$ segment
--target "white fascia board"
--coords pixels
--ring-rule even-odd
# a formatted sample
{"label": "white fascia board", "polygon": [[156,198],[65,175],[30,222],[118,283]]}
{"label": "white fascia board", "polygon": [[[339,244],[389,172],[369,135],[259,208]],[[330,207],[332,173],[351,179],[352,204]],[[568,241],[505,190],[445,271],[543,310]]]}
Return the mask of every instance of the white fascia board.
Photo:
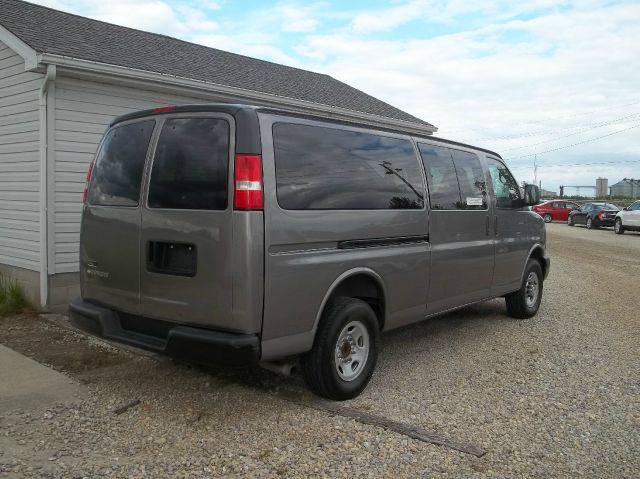
{"label": "white fascia board", "polygon": [[36,68],[38,65],[38,56],[36,51],[0,24],[0,41],[1,41],[17,54],[23,58],[25,62],[25,69],[30,70]]}
{"label": "white fascia board", "polygon": [[290,98],[224,85],[143,70],[78,59],[52,54],[37,55],[40,63],[55,64],[70,72],[75,72],[88,76],[95,75],[94,79],[98,80],[106,75],[121,78],[128,81],[138,81],[145,85],[162,84],[192,91],[194,90],[231,98],[243,98],[249,102],[254,101],[280,108],[294,109],[311,114],[318,114],[336,119],[368,124],[373,126],[400,129],[410,133],[422,135],[430,135],[437,131],[436,127],[427,124],[423,125],[416,123],[321,104],[308,101]]}

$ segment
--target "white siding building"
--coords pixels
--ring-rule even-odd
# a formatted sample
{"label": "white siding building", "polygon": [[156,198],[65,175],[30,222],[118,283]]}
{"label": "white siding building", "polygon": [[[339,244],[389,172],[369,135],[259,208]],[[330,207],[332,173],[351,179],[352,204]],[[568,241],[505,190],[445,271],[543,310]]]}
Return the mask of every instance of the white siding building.
{"label": "white siding building", "polygon": [[429,124],[328,76],[233,54],[167,37],[104,23],[16,0],[0,0],[0,273],[21,282],[35,305],[50,309],[64,309],[68,300],[79,294],[78,271],[80,217],[86,173],[102,134],[114,116],[155,106],[210,102],[229,102],[268,105],[333,116],[342,120],[370,124],[392,124],[423,136],[437,130]]}

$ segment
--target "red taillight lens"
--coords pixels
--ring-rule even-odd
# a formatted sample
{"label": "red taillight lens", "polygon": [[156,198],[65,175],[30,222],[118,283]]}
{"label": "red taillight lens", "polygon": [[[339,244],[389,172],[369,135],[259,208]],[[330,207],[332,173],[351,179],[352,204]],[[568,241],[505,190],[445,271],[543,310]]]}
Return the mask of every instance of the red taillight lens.
{"label": "red taillight lens", "polygon": [[95,161],[96,160],[92,161],[89,167],[87,174],[85,186],[83,194],[83,203],[86,203],[88,199],[88,192],[94,166]]}
{"label": "red taillight lens", "polygon": [[163,113],[170,112],[176,110],[176,106],[166,106],[162,107],[154,108],[152,111],[155,113]]}
{"label": "red taillight lens", "polygon": [[240,154],[235,156],[234,209],[239,210],[263,210],[263,192],[262,169],[261,155],[242,155]]}
{"label": "red taillight lens", "polygon": [[598,217],[602,218],[604,215],[604,211],[599,211],[597,214]]}

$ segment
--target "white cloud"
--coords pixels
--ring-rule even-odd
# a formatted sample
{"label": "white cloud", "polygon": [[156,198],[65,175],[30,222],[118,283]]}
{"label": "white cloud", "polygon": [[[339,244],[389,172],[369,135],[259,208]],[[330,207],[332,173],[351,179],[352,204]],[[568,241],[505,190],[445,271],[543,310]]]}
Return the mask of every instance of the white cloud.
{"label": "white cloud", "polygon": [[[563,139],[556,138],[640,110],[640,27],[640,3],[611,4],[606,0],[532,0],[526,3],[501,0],[411,0],[391,3],[389,7],[356,11],[338,10],[324,2],[302,3],[290,0],[239,15],[221,16],[229,6],[202,0],[189,6],[165,0],[116,0],[106,5],[83,0],[42,0],[56,8],[179,37],[209,46],[327,73],[438,126],[442,136],[505,152],[505,157],[537,153],[633,126],[634,117]],[[640,159],[640,127],[602,140],[538,156],[539,163],[568,163]],[[611,184],[623,175],[640,177],[640,163],[621,166],[540,169],[544,181],[555,185],[568,181],[593,182],[596,174],[609,176]],[[461,33],[436,36],[407,36],[404,27],[425,22],[437,22]],[[517,167],[532,161],[528,158],[511,161]],[[530,148],[506,150],[544,141],[550,141]],[[515,172],[528,174],[526,169],[517,168]]]}

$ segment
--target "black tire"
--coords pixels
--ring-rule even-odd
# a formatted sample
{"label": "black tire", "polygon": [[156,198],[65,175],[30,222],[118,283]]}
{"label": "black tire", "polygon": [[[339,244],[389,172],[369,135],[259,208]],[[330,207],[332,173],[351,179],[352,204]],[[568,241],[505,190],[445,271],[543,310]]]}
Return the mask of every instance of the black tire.
{"label": "black tire", "polygon": [[[533,317],[537,312],[541,302],[543,290],[543,277],[542,268],[539,262],[534,259],[530,259],[527,264],[523,277],[521,288],[519,290],[505,296],[506,305],[509,316],[519,319],[527,319]],[[528,302],[527,284],[529,275],[533,273],[537,276],[537,280],[538,290],[536,299],[532,302]]]}
{"label": "black tire", "polygon": [[616,218],[614,226],[614,232],[617,234],[622,234],[625,232],[625,228],[623,227],[622,222],[620,218]]}
{"label": "black tire", "polygon": [[543,218],[546,224],[547,223],[551,223],[553,220],[553,218],[551,214],[548,213],[544,215]]}
{"label": "black tire", "polygon": [[[358,299],[346,297],[338,297],[331,300],[325,308],[314,342],[313,349],[302,358],[302,371],[305,382],[311,391],[322,397],[335,400],[345,400],[354,398],[360,394],[368,384],[374,370],[378,355],[380,339],[380,332],[377,318],[371,307],[365,302]],[[347,381],[340,377],[336,365],[335,352],[338,346],[338,339],[343,329],[352,321],[359,321],[365,327],[369,337],[369,349],[367,358],[364,364],[359,367],[363,368],[354,379]]]}
{"label": "black tire", "polygon": [[567,220],[567,225],[572,227],[575,226],[574,220],[572,216],[569,216]]}
{"label": "black tire", "polygon": [[589,229],[595,229],[596,227],[594,223],[594,222],[591,217],[587,217],[586,222],[586,228]]}

